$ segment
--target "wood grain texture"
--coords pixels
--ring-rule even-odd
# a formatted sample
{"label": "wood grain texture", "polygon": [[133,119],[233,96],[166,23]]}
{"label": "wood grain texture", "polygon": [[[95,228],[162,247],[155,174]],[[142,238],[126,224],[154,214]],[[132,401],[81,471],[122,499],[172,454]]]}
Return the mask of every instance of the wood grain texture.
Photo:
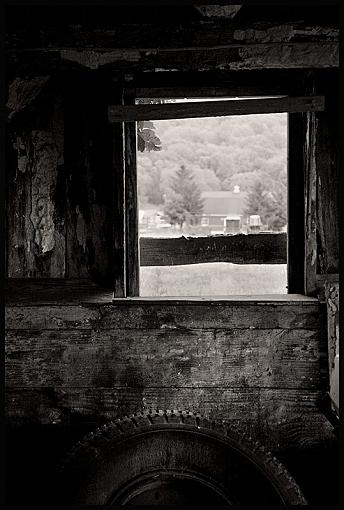
{"label": "wood grain texture", "polygon": [[[113,283],[114,297],[126,297],[126,268],[125,247],[126,243],[125,236],[125,214],[126,210],[125,203],[125,171],[124,148],[124,123],[117,123],[112,125],[113,176],[113,217],[112,221],[113,249],[113,259],[112,263],[113,271]],[[123,85],[121,81],[113,79],[112,86],[111,101],[115,100],[119,104],[123,104]]]}
{"label": "wood grain texture", "polygon": [[305,294],[311,296],[316,294],[317,285],[316,281],[317,265],[317,241],[316,234],[317,230],[316,203],[316,182],[317,178],[316,157],[316,143],[317,119],[315,113],[307,113],[306,135],[305,146],[305,172],[304,176],[305,180],[305,217],[304,221],[305,227],[305,271],[304,276]]}
{"label": "wood grain texture", "polygon": [[182,387],[222,386],[227,387],[275,387],[320,389],[327,377],[327,342],[317,331],[304,329],[270,329],[258,330],[251,329],[203,330],[159,328],[159,330],[123,329],[95,331],[91,330],[27,331],[9,331],[6,338],[7,369],[6,374],[8,386],[116,387],[120,386],[169,387],[173,384]]}
{"label": "wood grain texture", "polygon": [[66,102],[68,106],[68,115],[66,119],[65,135],[66,139],[66,163],[68,175],[67,202],[67,278],[80,278],[89,277],[108,282],[112,273],[112,223],[111,219],[112,189],[112,158],[111,129],[106,118],[106,106],[109,100],[109,83],[106,77],[90,75],[85,76],[76,74],[73,78],[73,82],[68,88],[66,94]]}
{"label": "wood grain texture", "polygon": [[113,292],[112,287],[104,287],[90,279],[85,278],[81,279],[65,278],[42,278],[38,279],[32,278],[7,278],[5,284],[6,303],[20,306],[30,304],[60,304],[58,305],[89,303],[111,303],[113,296]]}
{"label": "wood grain texture", "polygon": [[327,107],[325,111],[317,115],[316,150],[315,152],[317,179],[316,185],[317,189],[317,230],[318,234],[317,245],[317,272],[322,274],[331,273],[338,273],[339,269],[339,187],[339,170],[338,155],[339,151],[338,114],[339,109],[338,104],[337,91],[327,84]]}
{"label": "wood grain texture", "polygon": [[64,202],[65,191],[64,172],[64,143],[63,132],[64,120],[63,97],[54,84],[44,90],[30,112],[21,116],[13,123],[8,125],[8,134],[12,147],[7,146],[7,210],[8,248],[7,252],[9,277],[65,277],[65,233]]}
{"label": "wood grain texture", "polygon": [[13,286],[8,291],[6,313],[6,328],[18,330],[65,329],[115,329],[120,328],[137,329],[223,329],[227,328],[276,329],[318,329],[323,327],[323,319],[321,309],[316,299],[298,295],[268,296],[240,296],[212,298],[164,299],[159,298],[151,299],[146,298],[120,299],[112,301],[112,293],[90,282],[61,280],[44,282],[34,281],[29,282],[26,279],[8,283]]}
{"label": "wood grain texture", "polygon": [[304,171],[304,160],[305,118],[305,114],[288,114],[288,198],[288,219],[287,248],[288,254],[287,258],[288,284],[288,293],[304,293],[304,266],[305,250],[304,246],[305,238],[304,222],[305,210],[304,181],[303,177]]}
{"label": "wood grain texture", "polygon": [[225,71],[216,70],[203,72],[201,82],[199,72],[195,71],[190,71],[167,73],[138,73],[135,78],[137,97],[172,97],[196,97],[235,97],[277,95],[304,96],[308,82],[321,80],[331,82],[337,80],[337,69],[313,69],[312,71],[303,69],[261,69],[259,70],[247,70]]}
{"label": "wood grain texture", "polygon": [[287,237],[285,233],[277,234],[242,234],[222,236],[192,237],[166,238],[140,238],[140,266],[166,266],[215,262],[224,262],[242,264],[282,264],[287,262]]}
{"label": "wood grain texture", "polygon": [[321,95],[311,97],[290,97],[258,99],[245,99],[225,101],[209,101],[189,103],[169,103],[161,105],[157,104],[124,105],[110,105],[108,109],[108,117],[110,122],[129,122],[143,120],[155,120],[210,117],[236,115],[257,114],[276,113],[287,112],[291,113],[313,111],[320,111],[324,109],[324,99]]}
{"label": "wood grain texture", "polygon": [[335,358],[337,349],[339,349],[339,282],[335,283],[325,283],[325,295],[327,302],[327,319],[328,335],[329,365],[331,371],[334,367],[334,358]]}
{"label": "wood grain texture", "polygon": [[152,51],[141,51],[137,49],[81,49],[45,49],[9,50],[7,54],[10,76],[19,75],[29,77],[54,73],[58,70],[69,71],[77,71],[91,69],[104,69],[122,73],[158,72],[163,71],[183,72],[198,71],[230,71],[276,69],[328,69],[339,68],[339,46],[337,42],[330,43],[316,42],[312,43],[296,42],[294,43],[260,43],[247,45],[238,44],[233,47],[216,49],[209,48],[197,49],[182,49],[174,51],[159,49]]}
{"label": "wood grain texture", "polygon": [[339,415],[339,345],[340,341],[339,336],[339,282],[335,283],[325,283],[325,295],[327,303],[327,323],[328,345],[328,354],[329,374],[330,390],[329,392],[337,414]]}
{"label": "wood grain texture", "polygon": [[89,279],[57,279],[45,278],[40,279],[24,278],[20,279],[10,278],[5,281],[5,296],[7,305],[22,307],[34,305],[45,305],[52,304],[61,306],[68,305],[79,305],[88,303],[99,304],[131,305],[134,303],[141,306],[149,304],[162,305],[174,305],[183,306],[187,304],[207,305],[214,306],[238,303],[249,303],[254,305],[275,304],[273,303],[288,305],[297,303],[302,306],[317,305],[317,299],[299,294],[272,294],[250,295],[238,295],[179,297],[153,297],[113,298],[112,288],[104,287]]}
{"label": "wood grain texture", "polygon": [[[166,300],[124,299],[112,304],[99,301],[99,286],[85,282],[79,284],[79,301],[75,299],[76,282],[65,282],[55,291],[55,305],[39,306],[29,301],[31,296],[40,294],[53,301],[54,294],[48,295],[47,289],[54,289],[51,282],[44,292],[43,282],[26,282],[26,292],[21,293],[27,300],[15,304],[7,307],[7,409],[7,423],[17,426],[23,424],[95,425],[138,410],[150,408],[178,408],[195,410],[211,418],[231,420],[276,451],[291,448],[307,448],[318,445],[330,437],[332,428],[314,405],[325,391],[327,383],[326,331],[317,300],[301,296],[283,296],[283,300],[211,300]],[[87,296],[95,301],[80,305],[80,299]],[[75,304],[66,306],[69,295]]]}
{"label": "wood grain texture", "polygon": [[16,330],[95,329],[95,330],[124,328],[129,329],[170,329],[174,330],[183,329],[224,329],[228,328],[245,329],[294,329],[318,329],[322,324],[323,319],[319,316],[320,312],[318,304],[297,302],[285,303],[276,301],[264,302],[258,305],[251,302],[241,301],[214,301],[210,304],[199,302],[171,302],[157,303],[147,301],[139,303],[104,305],[98,303],[78,305],[12,306],[7,306],[5,312],[6,328]]}
{"label": "wood grain texture", "polygon": [[332,427],[325,417],[317,410],[316,403],[323,392],[306,390],[244,388],[239,389],[223,388],[183,388],[172,386],[168,390],[164,388],[69,388],[9,388],[6,393],[6,413],[8,422],[14,424],[59,424],[72,425],[73,423],[98,425],[112,419],[147,409],[184,409],[200,413],[211,419],[223,419],[233,423],[260,441],[273,451],[279,451],[290,448],[305,450],[321,444],[332,436]]}
{"label": "wood grain texture", "polygon": [[67,172],[67,212],[66,216],[67,232],[66,277],[71,278],[82,278],[89,277],[99,280],[105,280],[109,285],[109,277],[112,273],[111,265],[112,253],[112,158],[111,128],[107,122],[106,113],[107,105],[109,101],[109,82],[103,77],[97,77],[88,75],[80,75],[76,73],[66,90],[66,119],[65,128],[66,150],[65,157]]}
{"label": "wood grain texture", "polygon": [[[124,148],[125,188],[125,254],[126,296],[139,296],[139,237],[138,214],[137,164],[136,165],[137,154],[137,133],[136,122],[128,122],[124,124]],[[125,86],[124,95],[124,103],[131,105],[135,102],[135,89],[129,81]]]}
{"label": "wood grain texture", "polygon": [[317,299],[318,299],[320,303],[326,303],[325,289],[325,285],[328,284],[338,284],[339,282],[339,273],[332,273],[328,274],[317,274],[316,276],[317,292]]}
{"label": "wood grain texture", "polygon": [[199,22],[190,22],[154,24],[150,23],[135,24],[131,23],[115,24],[109,29],[105,28],[92,29],[92,27],[67,25],[63,27],[42,26],[40,31],[29,31],[16,27],[15,34],[8,32],[6,39],[6,48],[27,49],[46,47],[51,50],[58,48],[97,48],[110,50],[126,48],[148,50],[164,49],[173,50],[189,48],[214,48],[243,45],[255,43],[271,43],[322,42],[327,44],[339,41],[339,32],[338,27],[318,24],[311,26],[306,22],[298,22],[280,23],[258,22],[248,25],[229,24],[225,20],[213,21],[205,21]]}

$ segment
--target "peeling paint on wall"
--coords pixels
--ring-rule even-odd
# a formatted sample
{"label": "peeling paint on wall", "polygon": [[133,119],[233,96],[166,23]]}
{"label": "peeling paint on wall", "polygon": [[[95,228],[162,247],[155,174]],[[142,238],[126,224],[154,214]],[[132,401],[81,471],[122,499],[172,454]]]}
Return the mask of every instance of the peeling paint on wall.
{"label": "peeling paint on wall", "polygon": [[333,403],[336,408],[336,411],[339,412],[339,283],[325,283],[325,291],[327,306],[328,343],[329,367],[330,382],[330,396]]}
{"label": "peeling paint on wall", "polygon": [[44,86],[47,82],[51,76],[39,76],[29,79],[25,79],[17,77],[9,86],[8,100],[6,105],[11,111],[8,118],[10,118],[17,112],[22,110],[32,102],[39,94]]}
{"label": "peeling paint on wall", "polygon": [[233,36],[234,40],[242,41],[265,42],[275,41],[286,42],[290,41],[294,35],[294,25],[285,25],[275,26],[265,30],[259,29],[249,29],[241,30],[239,29],[235,30]]}
{"label": "peeling paint on wall", "polygon": [[305,45],[301,43],[293,43],[289,45],[286,43],[284,44],[275,44],[270,46],[261,44],[262,46],[257,45],[244,47],[239,48],[239,52],[242,62],[233,64],[231,68],[235,69],[246,68],[262,68],[269,61],[269,68],[285,68],[289,67],[298,68],[336,67],[339,63],[339,53],[338,46],[330,47],[325,44],[318,48],[316,62],[314,56],[314,48],[310,45]]}
{"label": "peeling paint on wall", "polygon": [[28,151],[27,140],[20,136],[16,136],[16,140],[13,144],[14,149],[17,151],[18,158],[17,161],[18,161],[17,168],[21,173],[25,173],[27,168],[28,156]]}
{"label": "peeling paint on wall", "polygon": [[82,246],[84,253],[86,250],[86,244],[87,238],[86,234],[87,230],[85,221],[78,205],[76,205],[76,209],[75,209],[77,217],[76,228],[76,234],[77,240],[80,246]]}
{"label": "peeling paint on wall", "polygon": [[50,132],[37,130],[32,132],[33,155],[34,163],[32,166],[32,179],[31,183],[32,189],[32,199],[30,219],[34,228],[34,241],[42,254],[53,250],[55,243],[54,235],[55,229],[53,216],[54,212],[54,205],[52,201],[51,191],[56,185],[58,156],[55,142]]}
{"label": "peeling paint on wall", "polygon": [[68,49],[69,50],[61,50],[61,59],[73,61],[78,63],[83,66],[93,69],[96,69],[100,66],[118,61],[137,62],[140,60],[141,56],[140,51],[136,50],[115,50],[108,52],[104,52],[89,50],[80,51]]}
{"label": "peeling paint on wall", "polygon": [[234,30],[233,39],[238,41],[255,42],[259,43],[274,42],[282,43],[283,42],[291,42],[295,40],[295,37],[302,38],[314,36],[320,36],[327,40],[337,40],[339,35],[339,30],[329,27],[303,27],[299,28],[293,24],[283,24],[274,26],[264,29],[260,28],[244,29],[240,29]]}

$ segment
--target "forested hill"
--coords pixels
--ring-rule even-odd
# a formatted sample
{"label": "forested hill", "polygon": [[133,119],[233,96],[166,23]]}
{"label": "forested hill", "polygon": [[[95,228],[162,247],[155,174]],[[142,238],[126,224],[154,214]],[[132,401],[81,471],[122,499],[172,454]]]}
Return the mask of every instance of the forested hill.
{"label": "forested hill", "polygon": [[141,207],[148,203],[159,205],[169,196],[171,178],[182,164],[193,172],[197,185],[201,191],[212,190],[232,190],[235,185],[239,185],[242,191],[250,191],[258,180],[267,192],[278,193],[286,189],[287,171],[287,114],[267,114],[194,119],[154,121],[155,131],[161,142],[161,150],[138,152],[138,179],[140,203]]}
{"label": "forested hill", "polygon": [[287,114],[272,114],[268,115],[249,115],[234,117],[217,117],[213,118],[154,121],[156,133],[162,142],[162,151],[138,152],[139,182],[139,193],[141,202],[162,203],[162,193],[168,193],[170,178],[182,164],[192,170],[196,181],[201,191],[212,190],[232,190],[234,185],[239,185],[241,190],[249,191],[256,181],[260,180],[268,188],[286,184],[287,172]]}

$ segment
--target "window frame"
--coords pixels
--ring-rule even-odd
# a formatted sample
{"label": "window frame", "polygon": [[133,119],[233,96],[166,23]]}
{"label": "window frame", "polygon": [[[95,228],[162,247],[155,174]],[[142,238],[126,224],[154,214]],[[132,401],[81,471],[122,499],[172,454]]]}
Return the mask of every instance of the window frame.
{"label": "window frame", "polygon": [[[140,264],[138,218],[137,173],[136,155],[137,145],[136,122],[131,120],[113,123],[115,140],[114,147],[120,150],[120,154],[114,152],[114,162],[117,166],[114,201],[122,206],[122,215],[117,204],[116,212],[119,214],[117,226],[114,230],[115,248],[120,246],[122,264],[115,264],[114,298],[139,297],[139,272]],[[288,294],[308,295],[307,288],[308,274],[307,269],[306,212],[310,181],[312,180],[312,161],[304,147],[311,134],[308,127],[314,117],[314,110],[310,112],[306,110],[288,113],[288,192],[287,268],[288,282]],[[134,105],[137,97],[181,97],[181,89],[176,85],[174,96],[170,87],[165,94],[164,89],[152,87],[137,89],[131,76],[124,81],[116,82],[118,90],[122,92],[116,96],[115,105]],[[211,97],[216,88],[210,86],[208,95],[206,86],[199,89],[194,87],[188,90],[189,97],[202,98]],[[281,96],[281,91],[279,87],[275,94],[271,88],[265,92],[243,94],[247,97]],[[218,97],[230,97],[234,95],[230,88],[220,87]],[[111,122],[112,104],[108,113]],[[308,97],[303,89],[301,97]],[[287,88],[284,95],[288,95]],[[117,227],[122,225],[122,229]]]}

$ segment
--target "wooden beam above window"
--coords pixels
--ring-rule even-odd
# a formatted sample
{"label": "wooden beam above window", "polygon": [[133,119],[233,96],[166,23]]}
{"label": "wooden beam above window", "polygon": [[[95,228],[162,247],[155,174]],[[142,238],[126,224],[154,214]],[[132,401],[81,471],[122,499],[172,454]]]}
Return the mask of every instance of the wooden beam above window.
{"label": "wooden beam above window", "polygon": [[110,122],[129,122],[143,120],[161,120],[185,118],[194,118],[254,114],[281,113],[286,112],[290,113],[323,111],[325,106],[324,96],[311,96],[309,97],[286,97],[255,99],[240,99],[220,101],[213,101],[182,103],[155,104],[135,105],[110,105],[108,111],[108,117]]}

